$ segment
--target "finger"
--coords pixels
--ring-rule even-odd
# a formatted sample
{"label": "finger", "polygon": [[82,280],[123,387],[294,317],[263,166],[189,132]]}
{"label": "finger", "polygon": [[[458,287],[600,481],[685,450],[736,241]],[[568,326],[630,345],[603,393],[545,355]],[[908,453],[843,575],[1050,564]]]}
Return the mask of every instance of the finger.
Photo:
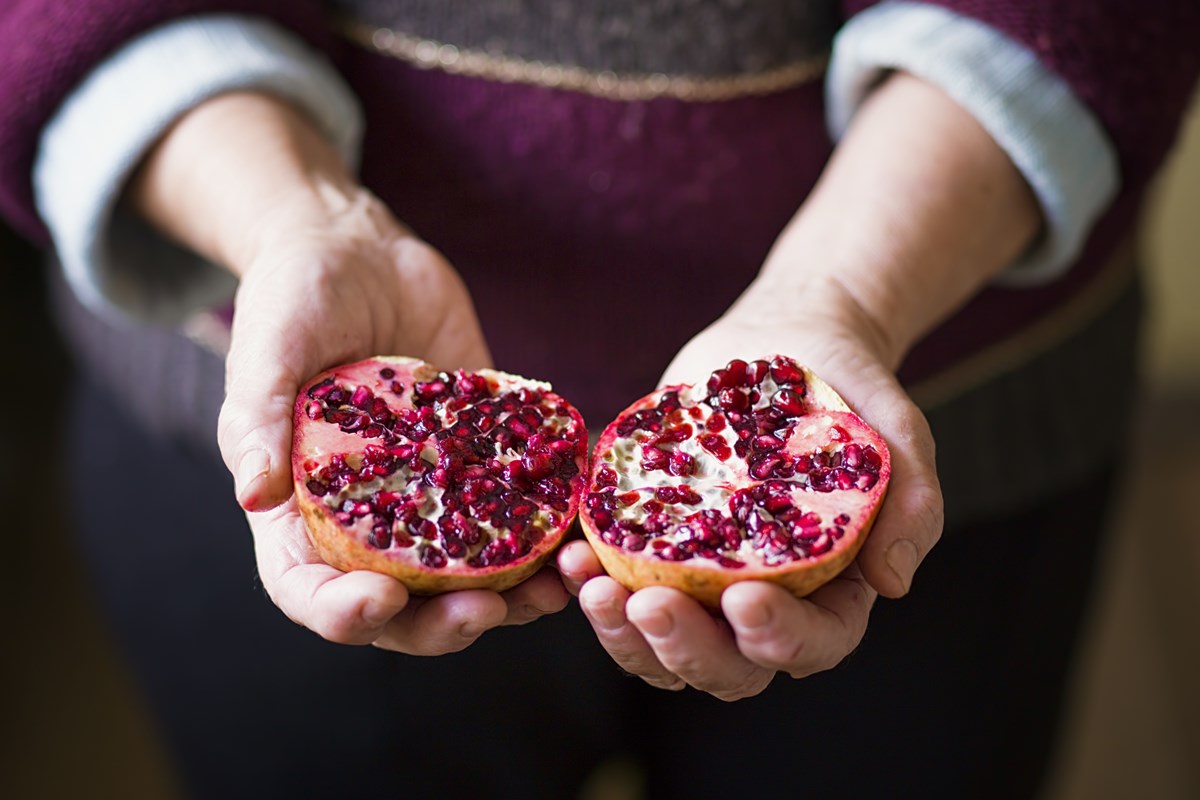
{"label": "finger", "polygon": [[323,562],[312,546],[293,500],[268,512],[248,513],[247,518],[254,536],[257,565],[264,588],[275,604],[292,620],[332,641],[349,644],[371,643],[383,630],[388,621],[408,605],[410,596],[404,585],[390,577],[377,573],[360,571],[345,573]]}
{"label": "finger", "polygon": [[531,577],[501,594],[507,605],[507,614],[502,624],[507,625],[521,625],[537,619],[542,616],[560,611],[569,603],[570,596],[558,574],[553,568],[545,567]]}
{"label": "finger", "polygon": [[698,603],[677,590],[663,587],[651,587],[634,593],[626,604],[626,613],[630,622],[639,630],[665,669],[681,678],[687,683],[720,699],[731,701],[759,694],[770,682],[775,672],[751,661],[739,652],[727,624],[713,616]]}
{"label": "finger", "polygon": [[297,391],[303,379],[287,368],[288,358],[264,321],[253,321],[237,327],[226,363],[226,396],[218,418],[218,443],[226,465],[234,475],[238,502],[247,510],[256,511],[272,508],[287,499],[293,493],[290,457],[293,407]]}
{"label": "finger", "polygon": [[601,644],[621,668],[658,688],[678,690],[685,686],[684,681],[665,667],[659,660],[639,630],[626,618],[625,607],[631,593],[609,577],[599,577],[585,583],[579,595],[581,608],[591,623]]}
{"label": "finger", "polygon": [[722,609],[736,638],[738,649],[747,659],[771,671],[783,671],[798,678],[835,667],[858,645],[864,633],[875,593],[860,575],[845,573],[803,600],[793,597],[784,588],[766,582],[748,581],[732,585],[722,595]]}
{"label": "finger", "polygon": [[579,596],[581,587],[590,579],[604,575],[605,571],[588,542],[581,540],[567,543],[558,552],[556,564],[562,578],[563,584],[572,595]]}
{"label": "finger", "polygon": [[346,644],[369,644],[380,636],[391,619],[408,604],[408,593],[404,586],[394,579],[377,573],[362,571],[345,573],[325,564],[296,564],[270,584],[264,577],[264,585],[272,599],[289,618],[330,641]]}
{"label": "finger", "polygon": [[503,623],[507,613],[507,606],[499,594],[486,590],[466,590],[430,597],[403,610],[388,622],[382,634],[374,643],[379,647],[415,655],[435,656],[459,651],[470,645],[486,631]]}
{"label": "finger", "polygon": [[943,526],[943,500],[937,479],[933,438],[924,417],[913,404],[905,402],[892,406],[891,411],[872,421],[887,441],[891,455],[892,474],[888,492],[871,532],[858,556],[858,562],[867,580],[879,593],[892,598],[901,597],[908,592],[918,567],[940,538]]}

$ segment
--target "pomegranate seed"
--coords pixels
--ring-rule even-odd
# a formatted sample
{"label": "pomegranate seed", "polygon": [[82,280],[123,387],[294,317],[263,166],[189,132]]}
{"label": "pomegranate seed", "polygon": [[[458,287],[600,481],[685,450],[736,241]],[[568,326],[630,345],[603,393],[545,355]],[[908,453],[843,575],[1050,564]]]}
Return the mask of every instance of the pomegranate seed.
{"label": "pomegranate seed", "polygon": [[768,496],[763,505],[764,509],[774,515],[776,515],[788,509],[792,508],[791,500],[787,495],[779,494]]}
{"label": "pomegranate seed", "polygon": [[772,398],[772,406],[784,413],[791,416],[799,416],[803,415],[805,410],[801,395],[790,389],[785,388],[778,391]]}
{"label": "pomegranate seed", "polygon": [[855,479],[855,487],[863,491],[869,491],[878,481],[878,475],[868,472],[859,472]]}
{"label": "pomegranate seed", "polygon": [[700,436],[698,441],[703,449],[710,453],[715,457],[722,461],[727,460],[732,454],[724,438],[716,434],[707,434]]}
{"label": "pomegranate seed", "polygon": [[776,466],[780,463],[780,459],[776,456],[769,455],[751,464],[749,471],[751,476],[758,480],[764,480],[770,477]]}
{"label": "pomegranate seed", "polygon": [[736,380],[731,376],[728,370],[722,369],[718,369],[712,373],[707,383],[707,388],[710,396],[717,395],[721,390],[735,385]]}
{"label": "pomegranate seed", "polygon": [[624,549],[632,551],[640,551],[644,549],[646,545],[645,536],[635,533],[629,533],[621,540],[621,545]]}
{"label": "pomegranate seed", "polygon": [[794,531],[794,536],[801,540],[810,541],[815,539],[820,536],[822,532],[819,526],[808,526],[806,527],[799,528]]}
{"label": "pomegranate seed", "polygon": [[805,382],[803,373],[794,361],[781,357],[776,357],[770,364],[770,371],[772,378],[777,384],[798,386],[797,392],[803,395]]}
{"label": "pomegranate seed", "polygon": [[747,366],[746,373],[747,381],[749,385],[759,385],[769,372],[769,364],[764,360],[757,360],[752,362]]}
{"label": "pomegranate seed", "polygon": [[776,450],[782,447],[784,443],[779,439],[772,435],[762,435],[754,438],[754,444],[757,449],[771,451]]}
{"label": "pomegranate seed", "polygon": [[694,459],[687,453],[681,451],[677,451],[670,456],[669,470],[671,474],[680,477],[687,477],[693,474],[695,467]]}
{"label": "pomegranate seed", "polygon": [[842,526],[847,525],[851,521],[851,517],[847,513],[843,513],[835,517],[834,521],[836,525]]}
{"label": "pomegranate seed", "polygon": [[318,399],[326,397],[332,391],[333,385],[333,378],[327,378],[307,389],[307,397],[314,398]]}
{"label": "pomegranate seed", "polygon": [[678,495],[675,488],[670,486],[663,486],[655,489],[655,497],[663,503],[670,504],[677,502]]}
{"label": "pomegranate seed", "polygon": [[448,560],[445,553],[440,549],[435,546],[430,545],[423,550],[420,555],[421,562],[428,567],[436,569],[446,566]]}
{"label": "pomegranate seed", "polygon": [[668,467],[669,461],[669,456],[667,452],[654,447],[648,447],[643,450],[643,457],[641,463],[642,468],[647,471],[664,470]]}
{"label": "pomegranate seed", "polygon": [[616,486],[618,478],[616,473],[611,467],[604,465],[598,470],[595,482],[597,486]]}
{"label": "pomegranate seed", "polygon": [[724,410],[741,412],[746,410],[749,406],[749,400],[746,393],[742,390],[737,388],[725,388],[720,391],[717,398],[717,405]]}
{"label": "pomegranate seed", "polygon": [[368,537],[368,544],[379,549],[386,549],[390,546],[392,539],[390,528],[386,523],[376,523]]}
{"label": "pomegranate seed", "polygon": [[526,452],[521,461],[522,465],[532,480],[538,480],[548,477],[553,474],[555,465],[550,456],[543,453],[534,453]]}
{"label": "pomegranate seed", "polygon": [[851,443],[846,446],[842,452],[843,460],[844,464],[848,467],[856,470],[861,468],[865,463],[863,455],[863,448],[858,443]]}

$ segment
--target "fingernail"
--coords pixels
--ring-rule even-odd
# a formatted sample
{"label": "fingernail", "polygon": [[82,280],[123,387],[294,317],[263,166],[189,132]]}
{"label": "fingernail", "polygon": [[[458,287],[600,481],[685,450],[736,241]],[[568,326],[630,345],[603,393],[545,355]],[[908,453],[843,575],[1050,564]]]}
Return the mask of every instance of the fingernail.
{"label": "fingernail", "polygon": [[475,622],[463,622],[459,629],[459,633],[463,638],[472,639],[478,638],[486,630],[483,626]]}
{"label": "fingernail", "polygon": [[891,544],[885,554],[885,561],[901,583],[906,594],[909,590],[911,581],[919,562],[919,554],[915,544],[911,540],[901,539]]}
{"label": "fingernail", "polygon": [[254,448],[243,454],[238,463],[236,474],[237,496],[240,503],[244,506],[252,504],[257,498],[256,483],[269,472],[270,466],[269,454],[264,449]]}
{"label": "fingernail", "polygon": [[619,629],[625,625],[626,621],[622,610],[616,603],[609,602],[590,608],[591,614],[597,625],[604,630],[611,631]]}
{"label": "fingernail", "polygon": [[397,612],[392,606],[383,604],[374,600],[368,600],[364,605],[361,614],[364,620],[368,623],[375,626],[382,626],[392,619]]}
{"label": "fingernail", "polygon": [[673,627],[673,620],[670,614],[664,611],[655,611],[643,619],[639,619],[636,623],[638,628],[645,634],[655,637],[664,637],[670,634]]}
{"label": "fingernail", "polygon": [[771,619],[771,611],[765,604],[756,602],[735,606],[733,610],[737,625],[742,628],[751,629],[766,627]]}

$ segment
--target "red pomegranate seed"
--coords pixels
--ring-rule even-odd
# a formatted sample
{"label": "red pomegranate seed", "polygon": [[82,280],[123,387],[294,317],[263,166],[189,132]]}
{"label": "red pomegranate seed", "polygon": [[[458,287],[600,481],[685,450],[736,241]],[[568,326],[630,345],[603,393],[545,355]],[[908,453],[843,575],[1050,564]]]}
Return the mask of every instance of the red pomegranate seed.
{"label": "red pomegranate seed", "polygon": [[776,392],[772,399],[772,406],[785,414],[793,416],[800,416],[804,414],[804,407],[802,396],[791,389],[784,388]]}
{"label": "red pomegranate seed", "polygon": [[717,405],[721,408],[728,411],[744,412],[749,406],[749,400],[746,392],[740,389],[731,387],[722,389],[717,396]]}
{"label": "red pomegranate seed", "polygon": [[686,453],[681,451],[676,451],[670,456],[669,470],[671,474],[680,477],[688,477],[692,475],[695,469],[695,463],[693,457]]}
{"label": "red pomegranate seed", "polygon": [[804,394],[803,386],[805,382],[803,373],[795,362],[782,357],[777,357],[770,362],[770,372],[773,380],[779,385],[789,385],[802,387],[796,390]]}
{"label": "red pomegranate seed", "polygon": [[643,457],[641,463],[642,468],[647,471],[664,470],[668,467],[669,461],[669,456],[667,452],[654,447],[648,447],[643,450]]}
{"label": "red pomegranate seed", "polygon": [[769,363],[763,360],[757,360],[752,362],[747,366],[746,373],[747,381],[749,385],[759,385],[769,372]]}

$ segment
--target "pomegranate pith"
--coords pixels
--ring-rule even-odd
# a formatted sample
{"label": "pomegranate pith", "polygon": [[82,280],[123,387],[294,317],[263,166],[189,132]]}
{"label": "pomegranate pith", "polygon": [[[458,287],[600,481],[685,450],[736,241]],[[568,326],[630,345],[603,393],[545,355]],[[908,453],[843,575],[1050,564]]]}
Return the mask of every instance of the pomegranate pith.
{"label": "pomegranate pith", "polygon": [[631,590],[659,584],[679,588],[709,606],[717,608],[722,590],[735,581],[753,579],[775,581],[801,597],[834,577],[852,561],[872,525],[890,476],[889,453],[883,439],[860,419],[826,383],[790,358],[778,356],[749,363],[738,359],[713,372],[705,387],[677,386],[663,388],[632,404],[602,433],[594,453],[592,471],[580,511],[581,525],[608,573]]}
{"label": "pomegranate pith", "polygon": [[546,384],[492,370],[445,372],[417,359],[378,357],[328,370],[307,383],[298,394],[294,413],[293,474],[297,499],[311,539],[323,559],[341,570],[368,569],[392,575],[421,595],[474,587],[503,591],[534,573],[555,549],[576,514],[587,467],[587,432],[580,414]]}

